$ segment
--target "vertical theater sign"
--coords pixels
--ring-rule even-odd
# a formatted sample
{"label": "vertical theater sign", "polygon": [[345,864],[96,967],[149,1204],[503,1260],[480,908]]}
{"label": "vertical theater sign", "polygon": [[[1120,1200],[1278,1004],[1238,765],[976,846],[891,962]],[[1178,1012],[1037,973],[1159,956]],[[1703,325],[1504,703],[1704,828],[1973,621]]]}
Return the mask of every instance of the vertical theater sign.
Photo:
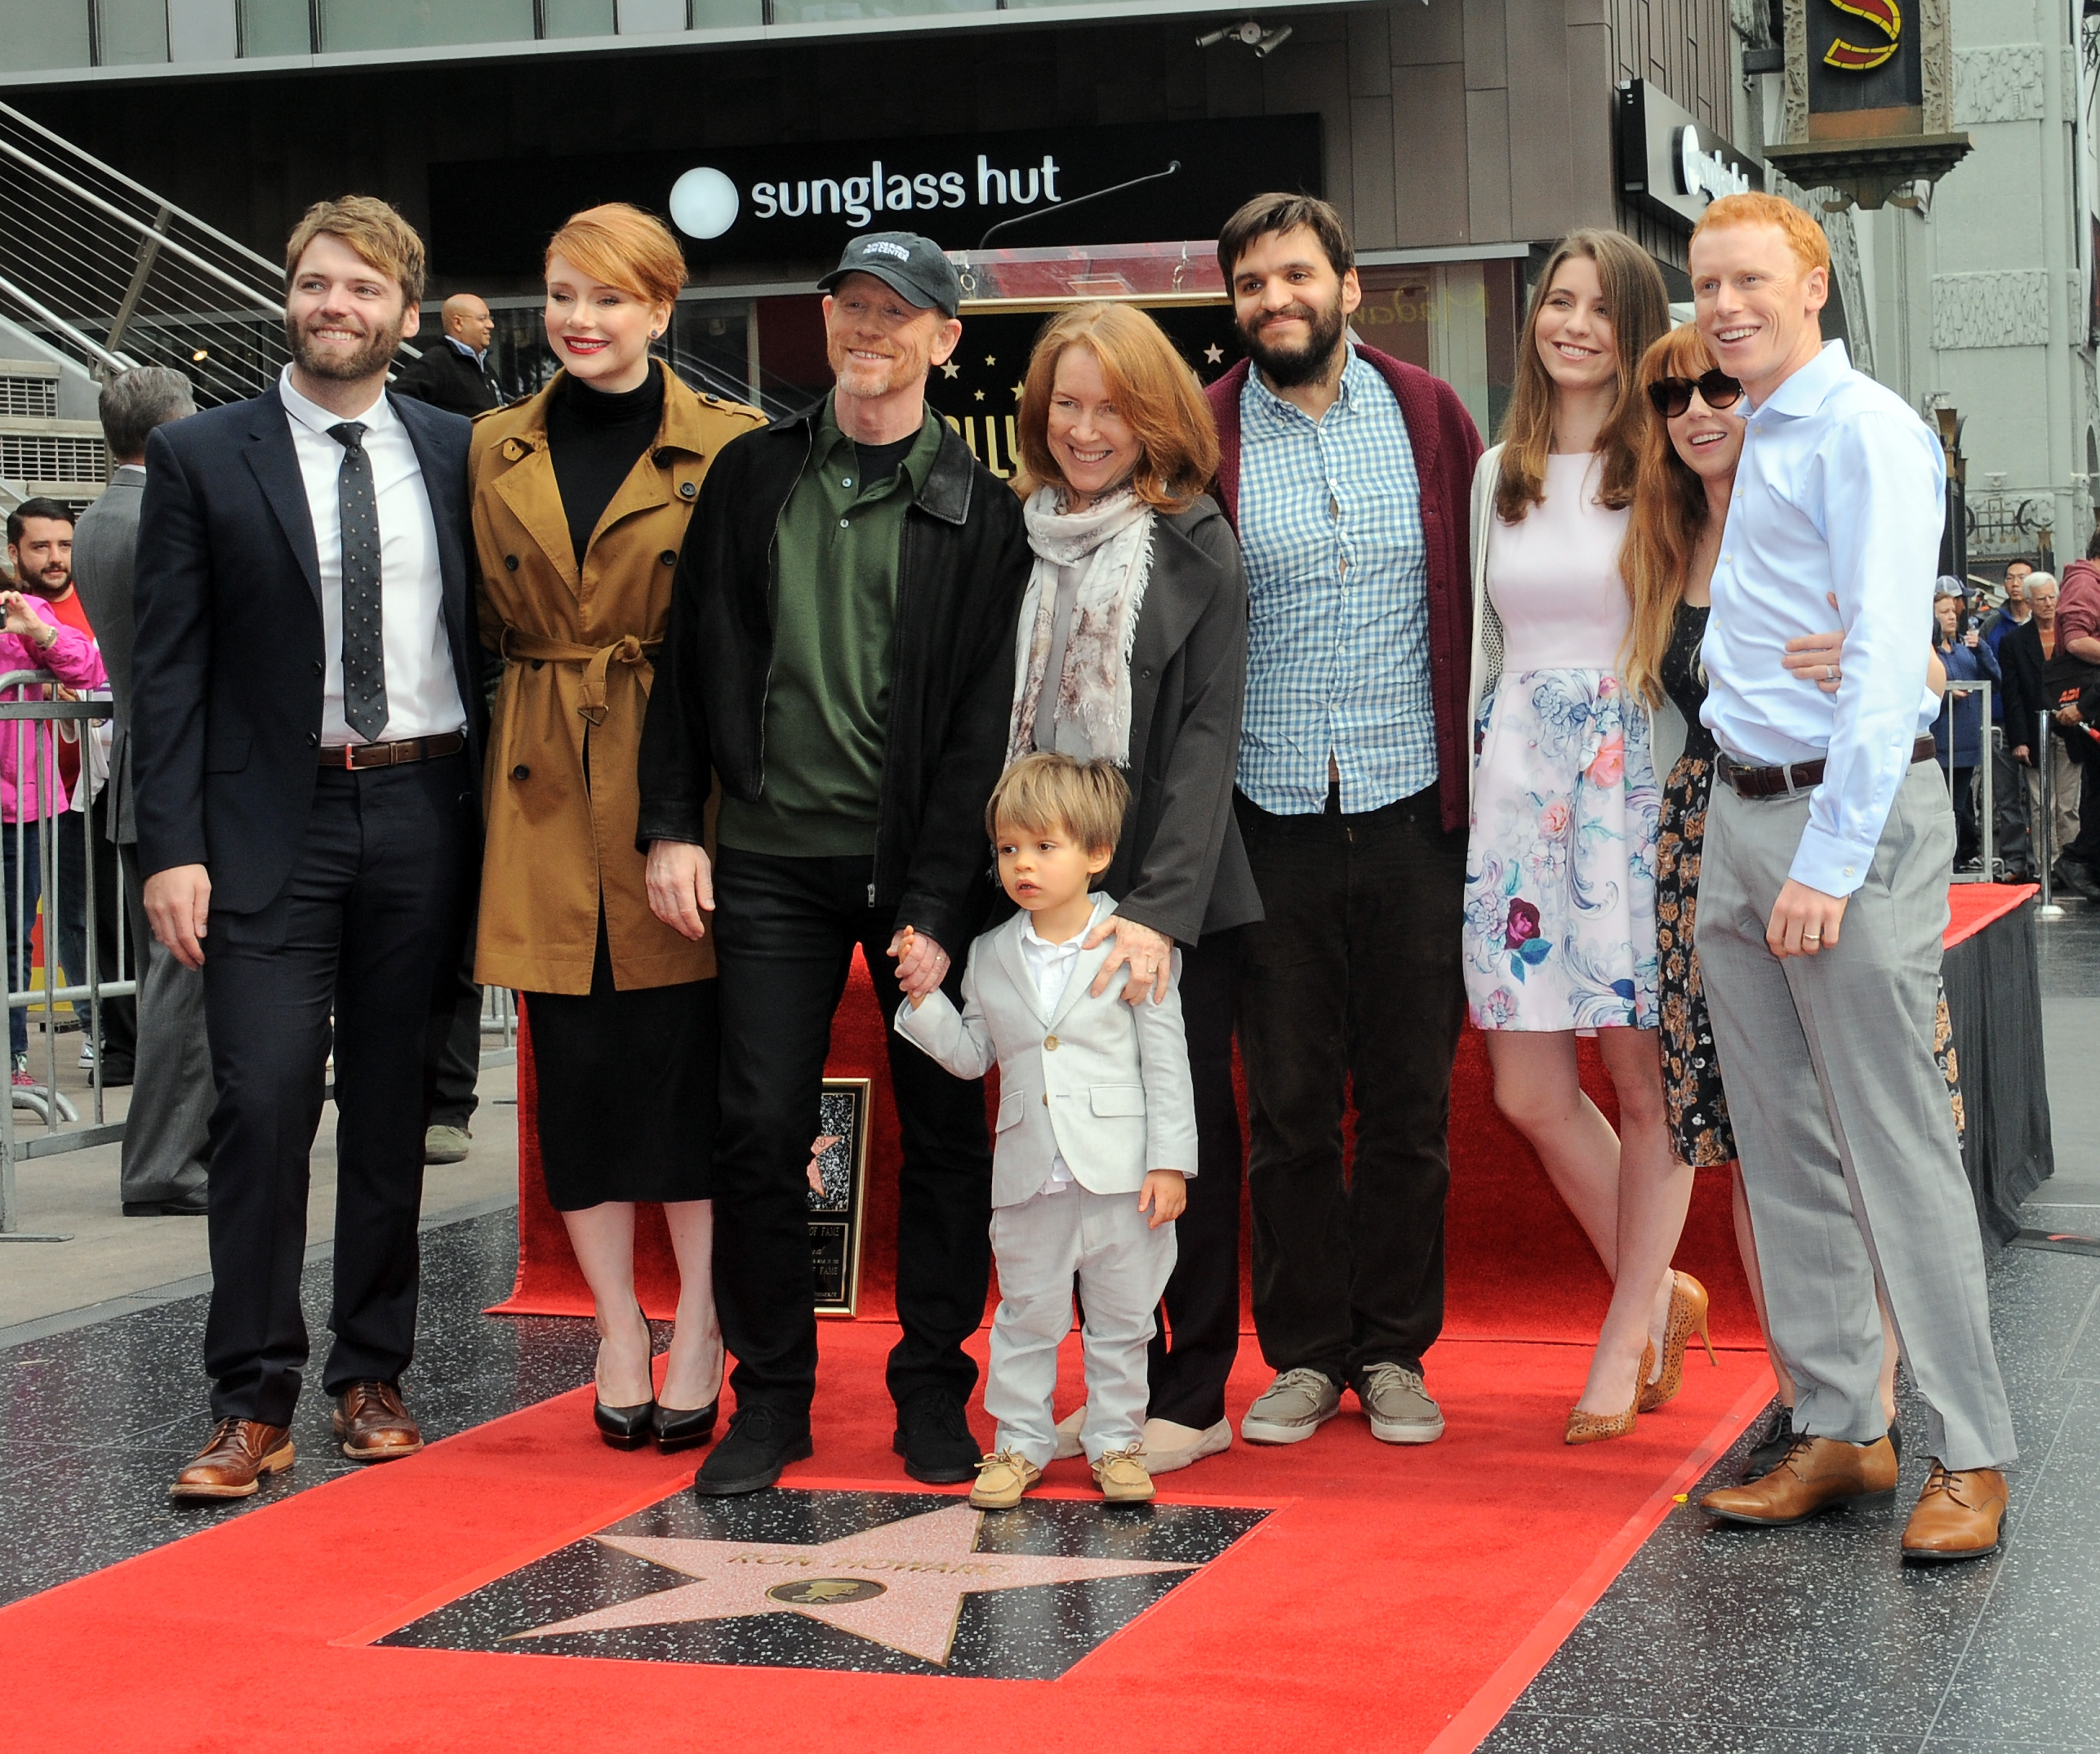
{"label": "vertical theater sign", "polygon": [[1952,85],[1948,0],[1783,0],[1785,82],[1782,139],[1765,149],[1770,163],[1800,188],[1832,191],[1824,205],[1834,211],[1855,202],[1863,209],[1917,205],[1920,184],[1930,184],[1952,168],[1971,148],[1970,135],[1952,129]]}

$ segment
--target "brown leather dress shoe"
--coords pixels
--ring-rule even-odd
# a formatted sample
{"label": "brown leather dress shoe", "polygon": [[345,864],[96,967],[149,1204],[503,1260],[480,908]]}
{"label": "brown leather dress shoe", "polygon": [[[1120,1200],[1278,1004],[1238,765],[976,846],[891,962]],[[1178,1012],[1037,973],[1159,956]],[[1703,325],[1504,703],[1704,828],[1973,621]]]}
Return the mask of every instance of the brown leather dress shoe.
{"label": "brown leather dress shoe", "polygon": [[1907,1523],[1901,1550],[1905,1561],[1930,1562],[1968,1560],[1984,1557],[1998,1551],[2009,1493],[2003,1473],[1993,1468],[1948,1471],[1935,1460],[1917,1504]]}
{"label": "brown leather dress shoe", "polygon": [[1884,1502],[1892,1496],[1899,1468],[1894,1449],[1886,1437],[1866,1446],[1799,1433],[1772,1472],[1749,1484],[1710,1491],[1700,1500],[1701,1508],[1728,1521],[1767,1526],[1796,1525],[1829,1509]]}
{"label": "brown leather dress shoe", "polygon": [[353,1383],[338,1396],[331,1427],[346,1458],[361,1463],[388,1461],[416,1454],[424,1446],[418,1425],[406,1409],[398,1388],[385,1382],[367,1381]]}
{"label": "brown leather dress shoe", "polygon": [[260,1476],[290,1469],[295,1461],[295,1451],[287,1429],[240,1418],[225,1418],[215,1424],[210,1439],[169,1488],[170,1497],[180,1501],[245,1498],[258,1491]]}

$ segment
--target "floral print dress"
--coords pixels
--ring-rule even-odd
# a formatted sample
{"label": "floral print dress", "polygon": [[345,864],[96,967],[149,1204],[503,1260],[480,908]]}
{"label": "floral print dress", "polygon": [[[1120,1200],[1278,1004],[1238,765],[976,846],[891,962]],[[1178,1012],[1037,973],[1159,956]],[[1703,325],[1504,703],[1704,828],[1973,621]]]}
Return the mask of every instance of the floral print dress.
{"label": "floral print dress", "polygon": [[1627,515],[1597,503],[1594,457],[1549,457],[1545,501],[1515,525],[1494,520],[1489,542],[1486,585],[1502,638],[1502,672],[1480,706],[1462,939],[1463,969],[1470,1015],[1480,1029],[1547,1032],[1657,1026],[1655,865],[1659,802],[1645,707],[1629,699],[1616,669],[1630,617],[1617,558]]}

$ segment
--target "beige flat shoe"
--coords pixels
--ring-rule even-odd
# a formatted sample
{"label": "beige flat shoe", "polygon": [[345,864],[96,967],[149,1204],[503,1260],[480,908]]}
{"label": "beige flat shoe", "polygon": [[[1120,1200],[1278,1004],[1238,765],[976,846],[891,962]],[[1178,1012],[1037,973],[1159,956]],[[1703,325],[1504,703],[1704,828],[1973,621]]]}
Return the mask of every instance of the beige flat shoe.
{"label": "beige flat shoe", "polygon": [[1148,1472],[1152,1475],[1182,1469],[1199,1460],[1223,1451],[1231,1446],[1233,1434],[1229,1419],[1222,1420],[1207,1429],[1198,1429],[1163,1419],[1149,1419],[1144,1426],[1140,1445]]}
{"label": "beige flat shoe", "polygon": [[986,1456],[979,1465],[978,1478],[969,1495],[969,1504],[980,1509],[1004,1509],[1016,1507],[1023,1496],[1042,1478],[1042,1470],[1018,1453],[1008,1451]]}
{"label": "beige flat shoe", "polygon": [[1156,1495],[1152,1478],[1138,1447],[1126,1451],[1108,1451],[1091,1465],[1093,1475],[1105,1499],[1114,1503],[1149,1502]]}

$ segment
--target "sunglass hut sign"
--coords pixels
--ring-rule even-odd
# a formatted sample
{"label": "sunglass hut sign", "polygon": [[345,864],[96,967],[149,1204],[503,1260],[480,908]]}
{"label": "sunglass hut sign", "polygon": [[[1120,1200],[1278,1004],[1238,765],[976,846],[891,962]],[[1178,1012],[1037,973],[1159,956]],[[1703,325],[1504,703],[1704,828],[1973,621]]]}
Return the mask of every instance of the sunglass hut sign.
{"label": "sunglass hut sign", "polygon": [[[972,170],[902,170],[875,157],[860,175],[763,177],[748,183],[748,211],[756,221],[835,219],[848,231],[887,223],[885,217],[976,209],[987,213],[986,225],[1018,210],[1061,202],[1063,172],[1054,153],[1045,152],[1038,162],[1020,165],[979,152]],[[705,241],[725,236],[747,210],[747,197],[730,175],[711,165],[686,170],[673,186],[668,203],[674,223],[689,236]]]}

